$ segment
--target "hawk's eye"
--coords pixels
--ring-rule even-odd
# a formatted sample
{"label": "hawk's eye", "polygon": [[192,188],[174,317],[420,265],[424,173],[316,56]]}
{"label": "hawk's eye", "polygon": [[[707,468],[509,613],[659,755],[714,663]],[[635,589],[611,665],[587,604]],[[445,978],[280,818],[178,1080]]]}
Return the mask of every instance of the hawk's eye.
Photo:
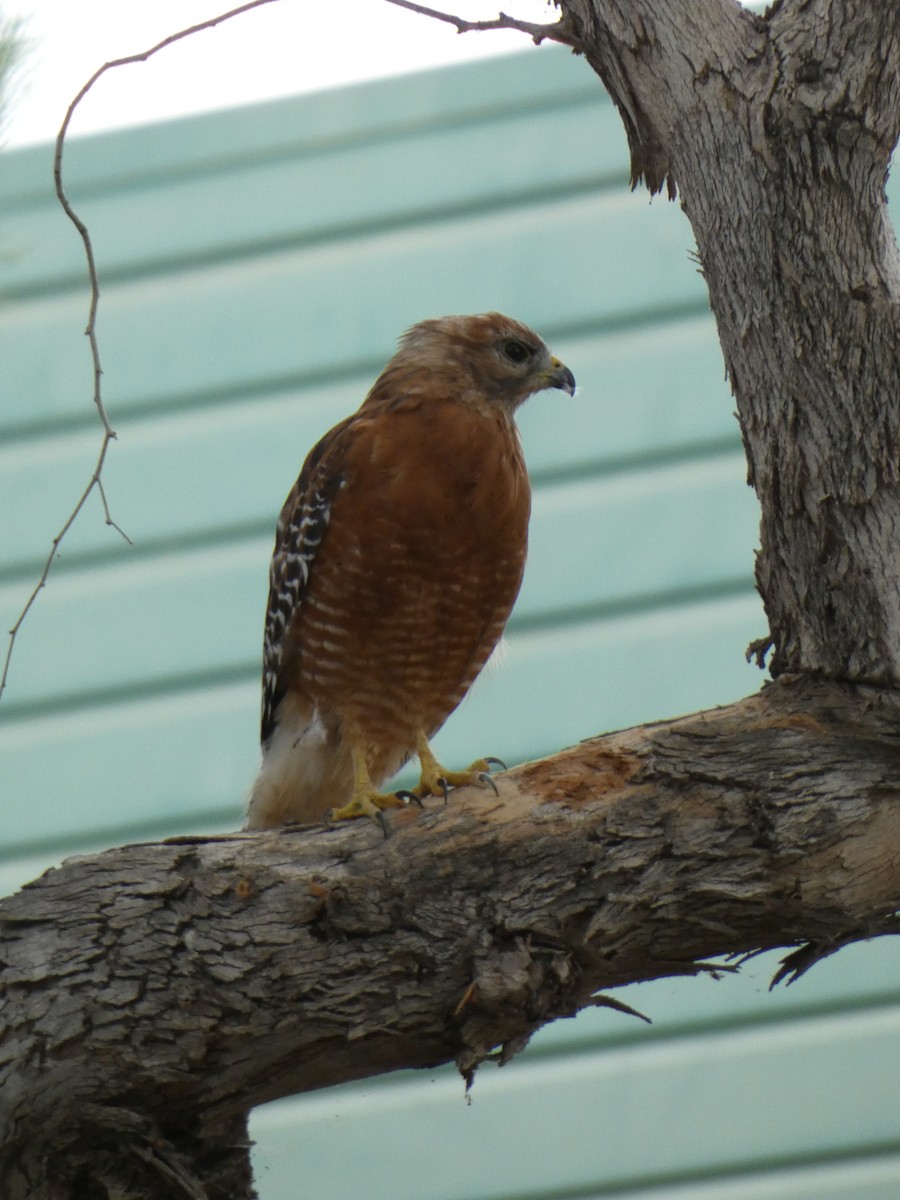
{"label": "hawk's eye", "polygon": [[516,339],[507,339],[502,344],[502,350],[505,356],[511,361],[516,364],[522,364],[532,357],[533,353],[532,348],[525,343]]}

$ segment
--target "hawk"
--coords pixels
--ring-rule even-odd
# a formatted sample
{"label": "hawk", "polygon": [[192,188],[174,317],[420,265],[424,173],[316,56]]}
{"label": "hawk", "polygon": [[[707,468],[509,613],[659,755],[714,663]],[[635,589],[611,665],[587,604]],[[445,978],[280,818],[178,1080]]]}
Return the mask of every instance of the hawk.
{"label": "hawk", "polygon": [[247,828],[371,816],[404,803],[405,795],[378,790],[415,752],[421,763],[421,779],[411,797],[445,796],[450,787],[490,783],[489,759],[479,759],[462,771],[448,771],[437,762],[428,742],[460,702],[498,643],[520,587],[526,558],[530,489],[514,418],[517,407],[532,394],[552,387],[574,395],[575,378],[530,328],[501,314],[428,319],[410,328],[360,408],[329,431],[310,452],[280,514],[272,560],[264,642],[261,766],[250,797]]}

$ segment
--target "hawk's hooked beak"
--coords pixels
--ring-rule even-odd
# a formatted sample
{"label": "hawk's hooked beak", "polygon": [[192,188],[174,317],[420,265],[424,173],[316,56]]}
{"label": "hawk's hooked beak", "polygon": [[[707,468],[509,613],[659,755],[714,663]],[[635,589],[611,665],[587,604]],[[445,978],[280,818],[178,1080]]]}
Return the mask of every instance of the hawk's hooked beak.
{"label": "hawk's hooked beak", "polygon": [[574,375],[568,367],[555,357],[550,359],[550,370],[546,373],[547,387],[563,390],[570,396],[574,396],[576,385]]}

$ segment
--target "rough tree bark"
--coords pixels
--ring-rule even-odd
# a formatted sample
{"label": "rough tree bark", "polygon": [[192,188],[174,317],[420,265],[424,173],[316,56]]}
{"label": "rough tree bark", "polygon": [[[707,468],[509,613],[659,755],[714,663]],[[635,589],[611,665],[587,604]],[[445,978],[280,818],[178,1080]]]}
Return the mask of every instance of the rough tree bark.
{"label": "rough tree bark", "polygon": [[771,626],[772,672],[797,671],[895,686],[900,675],[900,583],[896,549],[900,541],[900,263],[883,187],[900,130],[900,11],[877,0],[783,0],[760,17],[727,0],[687,0],[674,6],[629,0],[562,0],[571,28],[621,112],[631,147],[633,180],[677,192],[692,225],[737,405],[749,468],[763,510],[757,580]]}
{"label": "rough tree bark", "polygon": [[614,98],[629,134],[634,179],[679,195],[693,225],[763,515],[756,575],[769,617],[774,683],[730,708],[602,737],[502,777],[499,800],[460,792],[449,805],[396,814],[391,838],[363,825],[128,847],[63,865],[5,903],[0,914],[3,1033],[0,1039],[0,1192],[4,1197],[239,1198],[253,1196],[246,1146],[246,1112],[264,1100],[404,1066],[455,1060],[467,1075],[493,1050],[508,1058],[540,1024],[594,1002],[601,988],[675,972],[697,972],[710,956],[800,944],[785,969],[795,972],[847,941],[894,930],[900,895],[900,578],[900,414],[897,250],[885,207],[884,180],[900,127],[900,7],[875,0],[785,0],[760,17],[727,0],[561,0],[563,34],[584,53]]}

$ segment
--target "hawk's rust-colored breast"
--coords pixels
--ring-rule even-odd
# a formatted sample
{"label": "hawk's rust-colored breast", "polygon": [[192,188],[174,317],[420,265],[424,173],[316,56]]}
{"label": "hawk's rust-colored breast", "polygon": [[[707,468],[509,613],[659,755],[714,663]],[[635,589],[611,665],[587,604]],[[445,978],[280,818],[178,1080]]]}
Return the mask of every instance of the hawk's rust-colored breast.
{"label": "hawk's rust-colored breast", "polygon": [[456,707],[496,645],[519,589],[526,555],[530,489],[513,421],[500,414],[490,417],[454,403],[431,403],[425,413],[421,402],[411,400],[388,411],[363,412],[345,428],[343,452],[333,456],[342,476],[309,586],[289,632],[293,680],[324,715],[336,708],[369,748],[374,774],[391,764],[399,746],[409,748],[419,727],[432,734]]}

